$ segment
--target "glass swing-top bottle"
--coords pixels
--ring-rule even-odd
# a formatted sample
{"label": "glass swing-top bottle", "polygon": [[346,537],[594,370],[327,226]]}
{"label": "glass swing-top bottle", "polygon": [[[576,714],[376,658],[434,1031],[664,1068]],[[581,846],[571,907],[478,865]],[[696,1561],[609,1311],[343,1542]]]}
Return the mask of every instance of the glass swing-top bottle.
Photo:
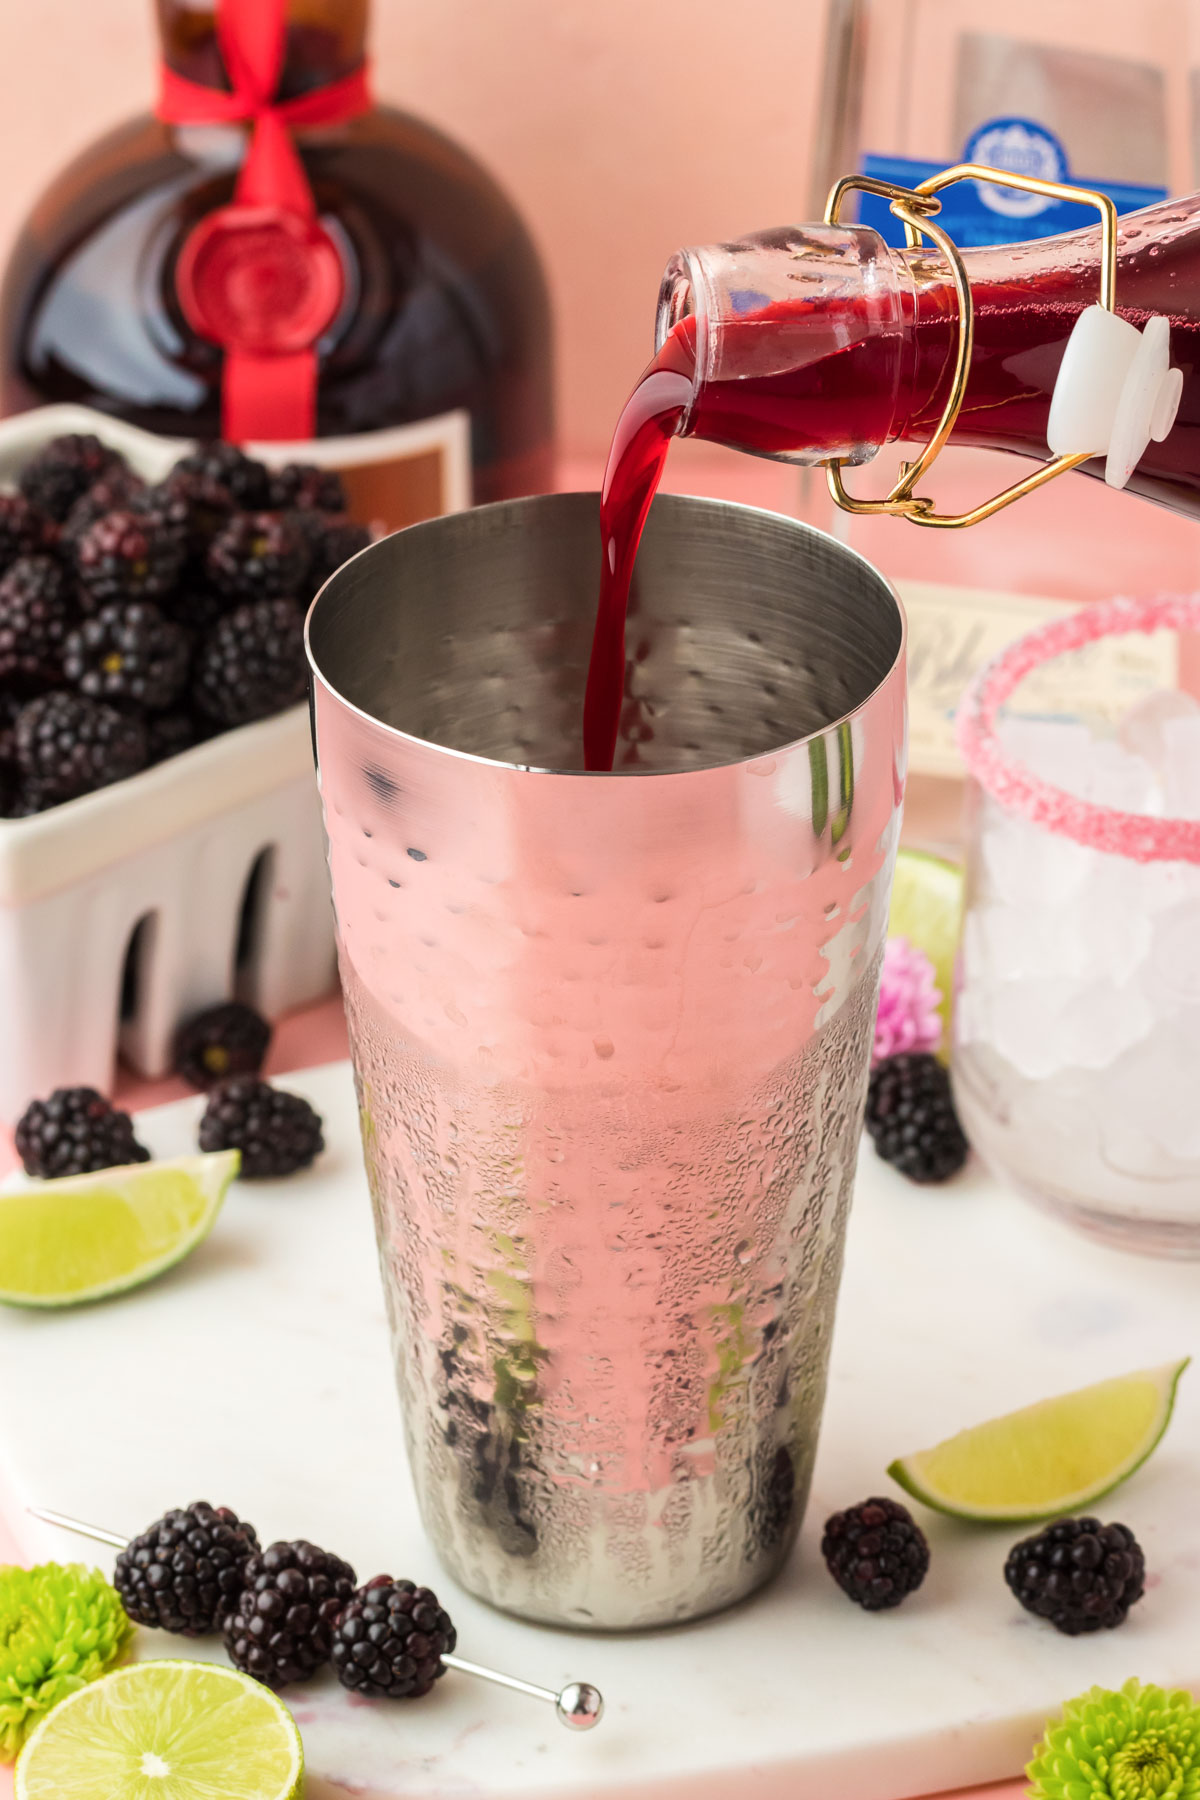
{"label": "glass swing-top bottle", "polygon": [[[851,171],[909,187],[949,165],[972,160],[1104,191],[1124,217],[1200,188],[1200,3],[1196,0],[1147,0],[1135,9],[1117,0],[1013,0],[1000,11],[988,0],[829,0],[822,99],[807,216],[818,219],[835,179]],[[955,844],[961,767],[953,741],[953,714],[964,683],[979,663],[1056,609],[1117,594],[1193,589],[1200,580],[1200,538],[1189,516],[1149,511],[1133,496],[1078,477],[1056,481],[968,531],[934,533],[902,527],[885,515],[831,515],[821,474],[804,474],[808,516],[835,529],[898,583],[910,619],[911,779],[906,829],[930,847]],[[940,222],[965,252],[996,252],[1095,220],[1050,196],[964,183],[944,194]],[[1184,636],[1177,649],[1161,637],[1111,641],[1094,672],[1092,699],[1103,693],[1113,719],[1137,692],[1179,681],[1200,692],[1200,648]],[[954,437],[925,484],[944,512],[965,511],[1021,473],[998,447],[962,449]],[[897,441],[846,484],[857,493],[884,494],[915,446]],[[884,200],[864,195],[847,207],[846,219],[877,228],[892,248],[903,246],[903,229]],[[1118,284],[1117,308],[1128,303],[1124,282]]]}

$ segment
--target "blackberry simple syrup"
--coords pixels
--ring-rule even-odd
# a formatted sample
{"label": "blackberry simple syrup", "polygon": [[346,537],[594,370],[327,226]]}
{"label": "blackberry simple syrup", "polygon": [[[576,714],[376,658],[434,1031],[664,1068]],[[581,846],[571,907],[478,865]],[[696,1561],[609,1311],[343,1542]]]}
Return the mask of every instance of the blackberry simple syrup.
{"label": "blackberry simple syrup", "polygon": [[[164,75],[157,117],[136,118],[93,145],[61,174],[32,210],[13,253],[0,304],[0,398],[7,413],[51,402],[74,402],[167,436],[350,440],[349,454],[327,457],[345,470],[355,515],[395,526],[443,509],[452,488],[457,504],[503,498],[549,487],[553,428],[549,310],[542,270],[521,220],[489,175],[459,147],[414,117],[370,102],[363,0],[158,0]],[[247,367],[252,377],[249,412],[236,387]],[[308,429],[295,429],[297,393]]]}
{"label": "blackberry simple syrup", "polygon": [[[850,226],[805,226],[755,234],[734,244],[680,252],[667,270],[659,300],[658,352],[633,391],[615,431],[603,488],[601,589],[585,707],[585,762],[588,769],[613,768],[625,679],[624,623],[637,546],[673,435],[694,436],[771,458],[812,465],[834,458],[862,464],[891,441],[924,444],[936,429],[950,386],[958,336],[958,303],[949,271],[935,252],[890,249],[873,229]],[[1047,457],[1046,428],[1059,367],[1075,322],[1099,295],[1100,228],[1030,243],[964,252],[974,304],[974,341],[966,393],[950,441],[1043,460]],[[1129,489],[1182,514],[1200,518],[1200,195],[1127,214],[1119,223],[1116,311],[1139,328],[1157,314],[1170,320],[1170,361],[1184,376],[1178,414],[1163,442],[1149,442],[1128,483]],[[1081,473],[1104,477],[1104,460],[1084,464]],[[936,463],[921,486],[936,497]]]}

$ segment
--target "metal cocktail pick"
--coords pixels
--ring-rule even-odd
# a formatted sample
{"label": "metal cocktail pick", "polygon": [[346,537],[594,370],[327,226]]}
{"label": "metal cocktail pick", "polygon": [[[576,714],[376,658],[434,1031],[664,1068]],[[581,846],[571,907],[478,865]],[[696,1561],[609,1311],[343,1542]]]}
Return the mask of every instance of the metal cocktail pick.
{"label": "metal cocktail pick", "polygon": [[[573,1731],[586,1731],[598,1724],[603,1716],[604,1702],[600,1691],[591,1683],[571,1682],[557,1692],[466,1660],[445,1652],[440,1660],[446,1667],[552,1704],[561,1723]],[[122,1535],[48,1509],[28,1507],[30,1515],[42,1521],[118,1549],[124,1549],[129,1540]]]}

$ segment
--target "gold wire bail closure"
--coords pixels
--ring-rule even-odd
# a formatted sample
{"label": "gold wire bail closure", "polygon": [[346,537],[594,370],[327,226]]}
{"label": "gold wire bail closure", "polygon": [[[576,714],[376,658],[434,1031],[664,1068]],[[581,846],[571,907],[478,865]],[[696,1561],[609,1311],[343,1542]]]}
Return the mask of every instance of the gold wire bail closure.
{"label": "gold wire bail closure", "polygon": [[1117,257],[1117,213],[1112,198],[1097,191],[1020,175],[971,162],[944,170],[911,189],[856,175],[842,177],[832,188],[825,209],[825,224],[838,225],[844,199],[855,190],[888,199],[890,212],[904,224],[907,248],[920,248],[923,237],[931,240],[949,264],[958,302],[957,350],[950,390],[937,428],[914,462],[901,464],[899,479],[883,500],[855,499],[842,484],[843,457],[826,462],[829,491],[839,507],[853,514],[894,514],[926,527],[955,529],[980,522],[1050,480],[1090,460],[1090,452],[1059,455],[1043,463],[1028,476],[965,514],[937,514],[932,499],[913,492],[949,438],[965,398],[974,339],[974,308],[967,271],[960,250],[933,218],[942,208],[937,192],[961,181],[976,180],[1094,206],[1101,216],[1100,306],[1114,312]]}

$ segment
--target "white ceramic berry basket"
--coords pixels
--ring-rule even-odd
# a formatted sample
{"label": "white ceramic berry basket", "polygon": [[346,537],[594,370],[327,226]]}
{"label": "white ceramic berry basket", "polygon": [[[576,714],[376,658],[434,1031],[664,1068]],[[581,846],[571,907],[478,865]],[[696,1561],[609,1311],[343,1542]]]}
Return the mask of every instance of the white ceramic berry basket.
{"label": "white ceramic berry basket", "polygon": [[[60,1085],[86,1084],[110,1091],[117,1051],[147,1076],[168,1071],[173,1030],[189,1011],[237,995],[271,1018],[327,993],[334,983],[333,921],[306,706],[296,706],[278,716],[228,732],[121,782],[27,819],[0,820],[0,1119],[14,1122],[30,1099]],[[163,439],[81,407],[52,405],[0,422],[0,486],[11,486],[20,467],[42,444],[64,432],[92,432],[121,451],[139,474],[156,481],[192,446],[187,440]],[[290,461],[298,446],[253,446],[264,461]]]}

